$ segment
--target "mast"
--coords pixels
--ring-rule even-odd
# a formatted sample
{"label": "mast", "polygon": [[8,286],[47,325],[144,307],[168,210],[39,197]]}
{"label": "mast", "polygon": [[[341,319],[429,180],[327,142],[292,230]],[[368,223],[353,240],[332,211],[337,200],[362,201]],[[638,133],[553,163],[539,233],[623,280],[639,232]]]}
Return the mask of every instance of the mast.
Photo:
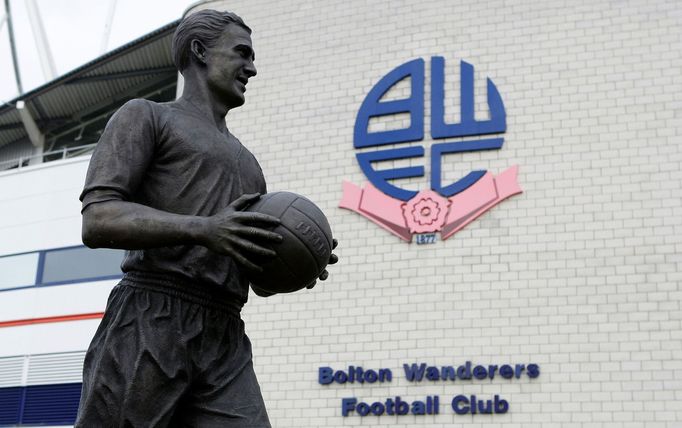
{"label": "mast", "polygon": [[109,0],[109,6],[103,32],[100,48],[100,54],[104,54],[107,50],[111,29],[116,7],[117,0]]}
{"label": "mast", "polygon": [[38,8],[35,0],[26,0],[26,4],[29,18],[33,31],[34,37],[40,60],[43,75],[46,81],[52,81],[57,75],[55,64],[51,53]]}
{"label": "mast", "polygon": [[19,94],[23,94],[23,90],[17,58],[14,36],[10,6],[10,0],[4,0],[6,15],[6,19],[8,27],[9,39],[12,59],[16,83]]}

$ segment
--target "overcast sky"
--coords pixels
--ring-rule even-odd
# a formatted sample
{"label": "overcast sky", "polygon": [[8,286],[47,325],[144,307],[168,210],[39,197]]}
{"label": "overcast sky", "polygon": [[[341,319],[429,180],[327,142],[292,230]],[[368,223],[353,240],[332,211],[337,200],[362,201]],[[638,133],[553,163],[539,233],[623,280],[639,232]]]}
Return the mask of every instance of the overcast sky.
{"label": "overcast sky", "polygon": [[[58,75],[65,73],[101,55],[101,48],[105,22],[110,0],[36,0],[48,40]],[[197,0],[116,0],[116,7],[106,51],[109,51],[179,18],[188,6]],[[24,93],[47,82],[43,75],[27,11],[25,0],[10,0],[21,77]],[[0,29],[0,102],[12,99],[19,95],[15,82],[7,26],[6,22]],[[5,13],[4,0],[0,0],[0,19]]]}

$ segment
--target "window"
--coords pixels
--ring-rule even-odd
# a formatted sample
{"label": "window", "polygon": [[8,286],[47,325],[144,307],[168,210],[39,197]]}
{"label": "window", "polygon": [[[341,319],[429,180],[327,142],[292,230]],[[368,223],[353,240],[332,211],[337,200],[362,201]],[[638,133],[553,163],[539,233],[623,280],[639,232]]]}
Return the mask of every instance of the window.
{"label": "window", "polygon": [[111,249],[97,249],[95,250],[84,247],[77,247],[64,249],[50,250],[45,252],[44,268],[42,274],[42,284],[61,282],[84,280],[98,278],[120,276],[121,274],[120,265],[123,259],[124,251]]}
{"label": "window", "polygon": [[120,268],[124,255],[124,250],[106,249],[90,249],[84,246],[80,246],[39,251],[16,255],[0,256],[0,291],[18,288],[46,285],[54,285],[92,280],[113,279],[122,275]]}
{"label": "window", "polygon": [[32,285],[35,284],[39,258],[39,252],[10,256],[0,257],[0,290],[10,288]]}

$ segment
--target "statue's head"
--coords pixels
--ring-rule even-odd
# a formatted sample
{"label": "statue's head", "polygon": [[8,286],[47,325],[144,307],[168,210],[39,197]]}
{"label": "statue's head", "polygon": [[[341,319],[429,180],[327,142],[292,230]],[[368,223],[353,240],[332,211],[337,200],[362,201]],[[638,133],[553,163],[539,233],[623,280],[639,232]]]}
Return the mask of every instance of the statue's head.
{"label": "statue's head", "polygon": [[249,79],[257,74],[254,64],[255,56],[250,35],[251,31],[241,18],[233,13],[210,10],[202,10],[186,17],[182,20],[175,32],[172,44],[172,52],[175,65],[186,78],[186,83],[195,83],[206,84],[213,97],[228,109],[244,104],[245,99],[244,94]]}
{"label": "statue's head", "polygon": [[190,64],[193,59],[192,44],[192,40],[198,40],[207,48],[215,47],[223,34],[229,26],[234,25],[239,26],[249,34],[251,34],[251,30],[238,15],[233,13],[213,10],[201,10],[183,18],[176,30],[173,37],[171,49],[174,64],[181,74]]}

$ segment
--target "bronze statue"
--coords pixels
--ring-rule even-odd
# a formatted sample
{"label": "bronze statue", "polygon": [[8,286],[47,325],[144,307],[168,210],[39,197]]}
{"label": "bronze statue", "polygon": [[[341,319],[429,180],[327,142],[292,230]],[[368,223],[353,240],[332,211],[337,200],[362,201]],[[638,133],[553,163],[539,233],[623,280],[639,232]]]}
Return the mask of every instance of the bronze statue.
{"label": "bronze statue", "polygon": [[[187,16],[176,29],[172,48],[175,65],[186,79],[182,97],[173,102],[160,104],[140,99],[127,102],[110,120],[91,159],[82,197],[83,241],[88,246],[128,249],[122,265],[124,277],[111,293],[104,317],[87,352],[77,427],[156,427],[179,426],[204,427],[270,427],[268,417],[252,365],[251,346],[239,314],[247,299],[249,283],[244,274],[247,269],[260,270],[256,260],[275,255],[268,245],[283,238],[270,230],[280,220],[264,214],[242,211],[266,192],[266,183],[256,158],[229,132],[224,119],[229,110],[244,104],[247,81],[256,74],[250,28],[236,14],[207,10]],[[327,279],[326,270],[319,279]]]}

